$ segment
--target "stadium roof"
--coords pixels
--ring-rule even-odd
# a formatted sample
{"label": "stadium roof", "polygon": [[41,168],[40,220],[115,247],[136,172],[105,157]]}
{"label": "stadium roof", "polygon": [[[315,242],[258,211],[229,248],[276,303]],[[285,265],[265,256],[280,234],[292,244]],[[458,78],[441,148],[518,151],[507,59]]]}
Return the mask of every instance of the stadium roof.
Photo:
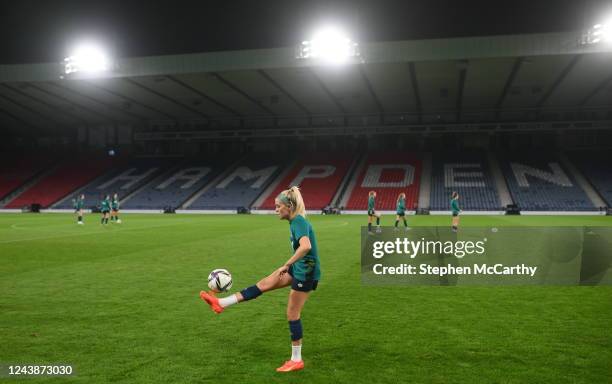
{"label": "stadium roof", "polygon": [[114,71],[96,79],[79,76],[61,79],[63,63],[0,65],[0,124],[6,127],[52,131],[64,127],[108,125],[196,124],[205,127],[283,127],[385,124],[402,125],[469,122],[557,120],[583,118],[595,120],[610,119],[612,111],[612,47],[603,45],[581,45],[579,33],[552,33],[546,34],[424,40],[365,44],[360,47],[361,56],[345,66],[322,66],[296,57],[295,47],[284,48],[118,59]]}

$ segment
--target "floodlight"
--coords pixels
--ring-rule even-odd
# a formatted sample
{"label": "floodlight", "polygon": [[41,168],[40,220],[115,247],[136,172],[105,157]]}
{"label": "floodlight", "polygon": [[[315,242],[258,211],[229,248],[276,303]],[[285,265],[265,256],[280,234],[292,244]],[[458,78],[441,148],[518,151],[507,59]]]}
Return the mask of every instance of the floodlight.
{"label": "floodlight", "polygon": [[612,16],[609,19],[602,23],[596,24],[585,33],[582,40],[584,44],[611,43],[612,43]]}
{"label": "floodlight", "polygon": [[599,33],[600,31],[601,41],[606,42],[612,42],[612,17],[605,21],[607,22],[602,23],[600,28],[598,29]]}
{"label": "floodlight", "polygon": [[66,74],[70,74],[79,72],[93,74],[107,71],[111,69],[111,62],[108,56],[100,46],[92,43],[84,43],[79,45],[72,51],[71,55],[64,59],[64,69]]}
{"label": "floodlight", "polygon": [[338,28],[332,27],[325,27],[316,32],[310,40],[303,41],[299,48],[297,57],[303,59],[316,59],[330,63],[339,64],[347,61],[349,58],[358,56],[357,44],[350,39],[347,34],[342,31]]}

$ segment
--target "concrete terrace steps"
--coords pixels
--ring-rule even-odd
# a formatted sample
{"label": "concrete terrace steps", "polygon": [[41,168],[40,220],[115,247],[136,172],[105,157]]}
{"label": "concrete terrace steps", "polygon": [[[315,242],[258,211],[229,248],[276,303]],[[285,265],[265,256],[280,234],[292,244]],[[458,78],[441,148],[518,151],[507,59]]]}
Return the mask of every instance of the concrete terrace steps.
{"label": "concrete terrace steps", "polygon": [[497,191],[500,201],[501,207],[506,207],[506,206],[514,203],[505,178],[502,171],[498,159],[491,151],[487,151],[487,155],[490,167],[494,180]]}
{"label": "concrete terrace steps", "polygon": [[363,154],[358,154],[353,160],[341,182],[333,198],[332,197],[331,205],[335,207],[340,207],[340,202],[342,198],[357,167],[358,167],[363,156]]}
{"label": "concrete terrace steps", "polygon": [[367,153],[362,155],[362,156],[359,162],[355,168],[354,168],[352,176],[349,181],[340,201],[339,206],[342,207],[346,207],[355,186],[356,185],[362,170],[366,164],[368,157]]}
{"label": "concrete terrace steps", "polygon": [[599,194],[592,185],[587,179],[572,162],[568,158],[565,153],[560,153],[559,156],[561,163],[574,178],[576,182],[583,190],[587,196],[596,208],[603,207],[607,205],[603,198]]}
{"label": "concrete terrace steps", "polygon": [[254,201],[251,208],[253,209],[257,209],[264,203],[266,199],[277,187],[281,182],[293,169],[299,160],[297,158],[290,161],[284,170],[280,172],[276,179],[268,185],[268,186]]}
{"label": "concrete terrace steps", "polygon": [[421,176],[420,183],[419,194],[417,202],[417,208],[429,208],[431,201],[432,174],[432,154],[428,152],[422,154]]}

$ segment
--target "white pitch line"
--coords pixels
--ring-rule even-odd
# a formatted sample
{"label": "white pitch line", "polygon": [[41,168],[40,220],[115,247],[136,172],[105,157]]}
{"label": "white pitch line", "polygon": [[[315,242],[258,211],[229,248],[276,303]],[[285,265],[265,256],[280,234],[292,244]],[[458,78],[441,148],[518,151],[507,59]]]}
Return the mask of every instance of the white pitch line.
{"label": "white pitch line", "polygon": [[79,233],[75,233],[62,235],[52,236],[38,237],[21,239],[11,240],[4,240],[0,241],[0,244],[13,243],[17,242],[30,241],[61,238],[68,237],[82,236],[89,235],[95,235],[113,233],[121,231],[125,231],[147,229],[164,227],[182,224],[187,223],[192,221],[185,221],[181,222],[163,225],[151,226],[131,228],[123,228],[107,232],[97,232]]}

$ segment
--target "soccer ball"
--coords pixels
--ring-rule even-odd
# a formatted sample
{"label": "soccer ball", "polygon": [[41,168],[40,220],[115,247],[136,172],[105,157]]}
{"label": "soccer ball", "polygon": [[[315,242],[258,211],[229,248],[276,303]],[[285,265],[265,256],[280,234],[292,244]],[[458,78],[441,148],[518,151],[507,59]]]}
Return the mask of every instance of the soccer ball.
{"label": "soccer ball", "polygon": [[230,290],[232,286],[233,282],[230,272],[225,269],[215,269],[209,274],[208,279],[208,286],[212,291],[219,292],[225,292]]}

